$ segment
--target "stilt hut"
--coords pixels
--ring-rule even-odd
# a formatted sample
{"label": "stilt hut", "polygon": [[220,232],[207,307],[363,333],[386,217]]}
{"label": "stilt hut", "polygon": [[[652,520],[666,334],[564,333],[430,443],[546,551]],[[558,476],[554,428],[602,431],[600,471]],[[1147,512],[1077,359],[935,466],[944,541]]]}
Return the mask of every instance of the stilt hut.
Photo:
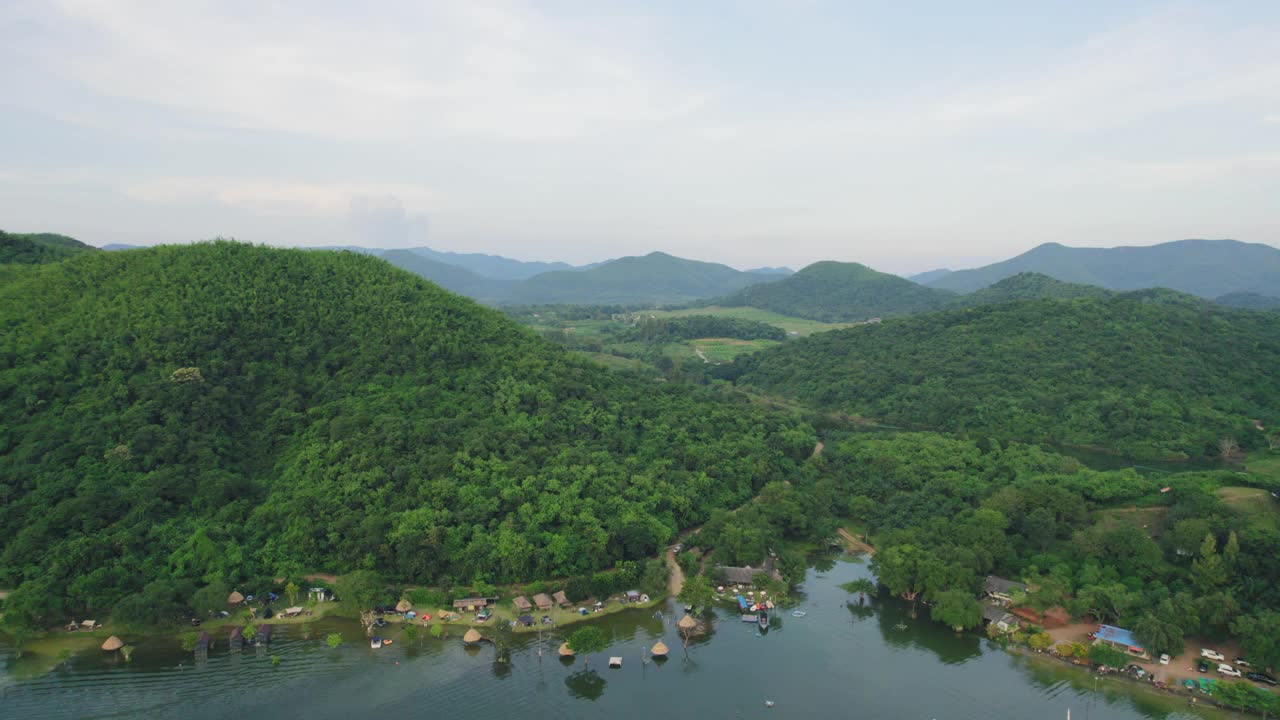
{"label": "stilt hut", "polygon": [[125,645],[122,640],[116,636],[111,636],[102,644],[101,649],[104,651],[113,652],[117,651]]}
{"label": "stilt hut", "polygon": [[558,652],[561,657],[572,657],[576,654],[569,646],[567,642],[563,642],[559,648]]}
{"label": "stilt hut", "polygon": [[651,649],[651,655],[656,658],[665,657],[668,655],[669,651],[668,647],[661,641],[658,641]]}
{"label": "stilt hut", "polygon": [[413,607],[412,603],[406,599],[402,598],[396,605],[395,609],[397,613],[405,613],[410,611]]}
{"label": "stilt hut", "polygon": [[463,642],[469,645],[473,645],[480,642],[483,639],[480,633],[474,628],[469,628],[463,637]]}

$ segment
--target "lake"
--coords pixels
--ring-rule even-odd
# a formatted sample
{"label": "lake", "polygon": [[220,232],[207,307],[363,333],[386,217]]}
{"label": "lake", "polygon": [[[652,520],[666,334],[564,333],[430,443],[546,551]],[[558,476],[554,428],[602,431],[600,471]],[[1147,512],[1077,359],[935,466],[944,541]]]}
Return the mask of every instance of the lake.
{"label": "lake", "polygon": [[[802,587],[801,619],[784,610],[765,634],[727,607],[716,609],[710,633],[683,649],[674,625],[678,615],[673,600],[659,613],[653,609],[619,613],[598,621],[612,640],[611,648],[590,658],[589,672],[580,659],[567,666],[554,653],[561,639],[543,638],[541,659],[536,636],[521,636],[509,665],[495,664],[493,646],[466,649],[457,637],[437,641],[426,635],[374,651],[357,624],[340,620],[316,621],[309,641],[297,625],[277,629],[281,634],[270,646],[230,652],[222,635],[206,660],[196,661],[172,637],[139,642],[131,664],[97,650],[77,655],[49,674],[29,675],[8,646],[0,642],[0,718],[214,718],[242,716],[313,720],[358,717],[498,719],[523,718],[865,718],[943,720],[1017,720],[1065,717],[1069,708],[1074,719],[1193,718],[1178,698],[1134,692],[1123,680],[1106,679],[1094,693],[1094,675],[1044,659],[1010,654],[977,635],[957,635],[925,618],[911,619],[907,606],[885,597],[854,608],[837,585],[869,573],[862,558],[819,557]],[[643,651],[661,638],[673,651],[665,664],[642,663]],[[336,629],[348,640],[339,649],[328,648],[323,637]],[[622,669],[607,669],[611,654],[625,658]]]}

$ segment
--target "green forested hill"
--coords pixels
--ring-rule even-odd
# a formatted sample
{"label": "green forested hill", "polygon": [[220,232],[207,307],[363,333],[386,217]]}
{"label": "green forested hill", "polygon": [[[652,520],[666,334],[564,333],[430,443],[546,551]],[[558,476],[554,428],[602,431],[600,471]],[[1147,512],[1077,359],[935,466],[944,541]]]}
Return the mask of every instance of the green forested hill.
{"label": "green forested hill", "polygon": [[[1233,307],[1255,310],[1280,310],[1280,297],[1247,292],[1231,293],[1214,298],[1216,303]],[[1279,287],[1276,292],[1280,292]]]}
{"label": "green forested hill", "polygon": [[942,307],[953,297],[951,293],[928,288],[897,276],[879,272],[860,264],[825,261],[810,265],[782,280],[748,287],[720,301],[721,306],[750,306],[792,316],[828,322],[862,321],[875,317],[888,317],[932,310]]}
{"label": "green forested hill", "polygon": [[1131,454],[1217,455],[1217,442],[1226,435],[1247,448],[1263,442],[1252,421],[1259,418],[1268,428],[1280,420],[1280,314],[1230,310],[1169,291],[1142,291],[1100,299],[1018,302],[938,312],[815,335],[737,361],[738,382],[796,397],[822,407],[872,417],[891,423],[1033,440],[1097,446]]}
{"label": "green forested hill", "polygon": [[69,237],[50,233],[29,233],[19,234],[0,231],[0,263],[35,264],[59,261],[85,252],[98,252],[96,248]]}
{"label": "green forested hill", "polygon": [[1069,299],[1085,297],[1101,298],[1111,296],[1111,292],[1096,286],[1083,284],[1062,282],[1042,273],[1025,272],[1004,279],[990,286],[974,292],[956,297],[947,304],[951,307],[967,307],[1027,300],[1052,299]]}
{"label": "green forested hill", "polygon": [[675,304],[729,293],[751,284],[769,280],[771,276],[740,271],[724,265],[684,259],[658,252],[642,256],[621,258],[587,270],[558,271],[543,273],[527,280],[515,289],[508,302],[523,304],[620,304],[635,303]]}
{"label": "green forested hill", "polygon": [[17,587],[7,602],[7,620],[55,623],[90,611],[99,616],[128,596],[133,612],[161,613],[205,584],[301,571],[371,569],[414,583],[516,580],[579,573],[650,554],[679,528],[702,521],[712,508],[739,504],[767,481],[786,477],[813,447],[813,432],[782,416],[762,413],[734,396],[615,375],[552,346],[503,317],[374,258],[354,254],[280,250],[219,242],[80,256],[58,264],[0,267],[0,587]]}

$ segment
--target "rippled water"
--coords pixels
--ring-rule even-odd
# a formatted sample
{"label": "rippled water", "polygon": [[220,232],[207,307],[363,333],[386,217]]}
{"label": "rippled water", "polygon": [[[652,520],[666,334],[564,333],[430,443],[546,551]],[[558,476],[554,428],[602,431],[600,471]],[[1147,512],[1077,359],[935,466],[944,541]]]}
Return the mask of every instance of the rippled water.
{"label": "rippled water", "polygon": [[[315,622],[311,641],[302,639],[299,626],[282,627],[271,646],[230,652],[223,636],[204,660],[196,661],[171,638],[139,642],[131,664],[97,650],[82,653],[47,675],[26,678],[10,647],[0,644],[0,718],[214,718],[248,715],[312,720],[372,716],[450,718],[777,718],[915,718],[945,720],[992,720],[1065,717],[1069,707],[1077,720],[1192,717],[1175,698],[1134,694],[1116,680],[1104,681],[1096,694],[1092,675],[1046,661],[1010,655],[978,636],[958,636],[924,618],[912,619],[906,607],[889,599],[853,609],[838,584],[868,573],[860,561],[825,562],[810,571],[801,607],[808,615],[798,619],[784,611],[764,635],[726,608],[717,611],[710,634],[683,651],[675,626],[675,605],[656,617],[653,610],[617,614],[599,621],[613,643],[584,669],[582,659],[566,666],[555,654],[560,638],[545,638],[540,659],[536,637],[522,637],[509,666],[493,663],[493,647],[464,648],[458,639],[405,641],[377,651],[370,650],[359,625],[342,621]],[[642,651],[660,638],[673,649],[666,664],[642,663]],[[349,640],[337,650],[326,647],[324,635],[337,629]],[[605,664],[611,654],[625,658],[623,669],[609,670]]]}

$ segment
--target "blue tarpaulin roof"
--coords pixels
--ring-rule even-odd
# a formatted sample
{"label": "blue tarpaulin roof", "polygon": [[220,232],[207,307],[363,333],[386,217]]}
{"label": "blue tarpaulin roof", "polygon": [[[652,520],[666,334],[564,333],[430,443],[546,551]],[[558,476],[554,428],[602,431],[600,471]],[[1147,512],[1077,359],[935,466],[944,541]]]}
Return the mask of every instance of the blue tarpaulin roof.
{"label": "blue tarpaulin roof", "polygon": [[1140,643],[1138,643],[1129,630],[1107,625],[1101,625],[1095,635],[1099,639],[1140,649],[1144,649]]}

